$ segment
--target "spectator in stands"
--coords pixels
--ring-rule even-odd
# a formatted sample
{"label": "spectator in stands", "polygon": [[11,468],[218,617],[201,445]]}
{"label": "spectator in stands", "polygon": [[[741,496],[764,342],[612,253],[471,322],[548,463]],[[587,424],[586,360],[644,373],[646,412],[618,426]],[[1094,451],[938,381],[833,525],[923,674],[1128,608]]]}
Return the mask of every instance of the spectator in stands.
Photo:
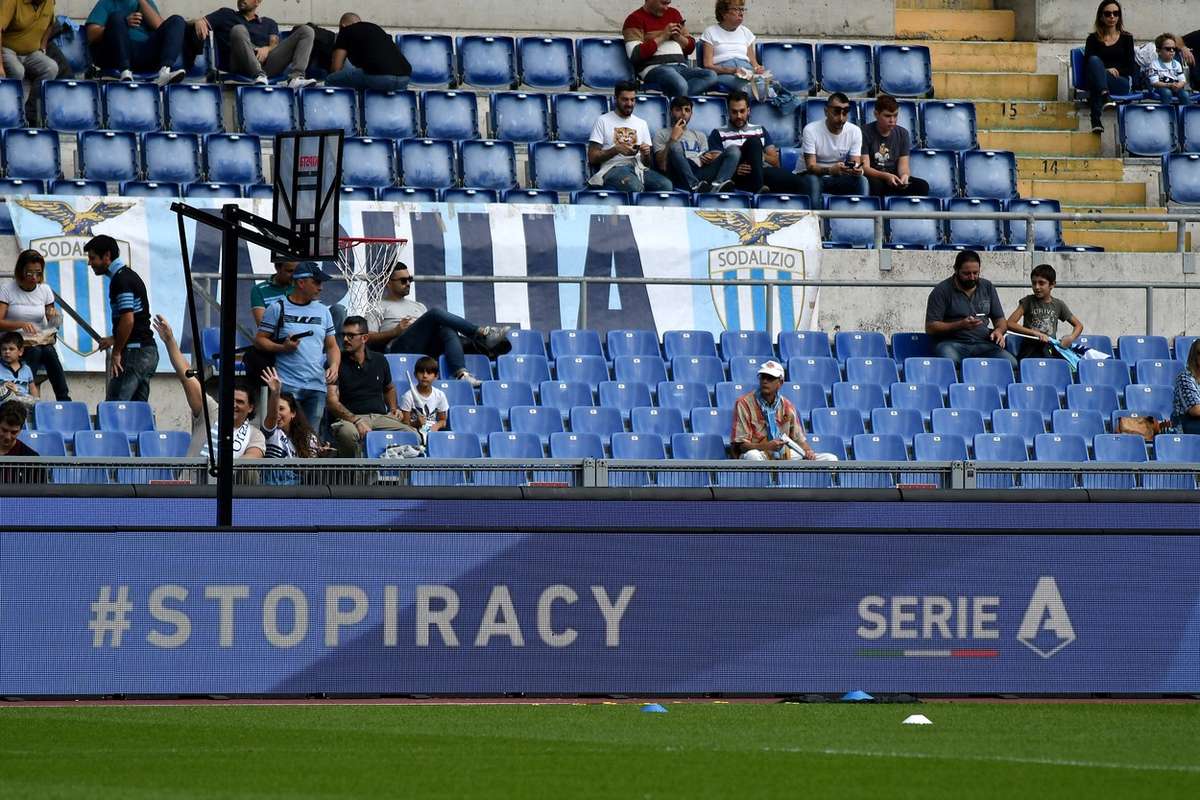
{"label": "spectator in stands", "polygon": [[368,345],[376,350],[397,353],[420,353],[432,356],[445,355],[450,372],[459,380],[464,380],[477,388],[482,382],[466,370],[463,337],[474,344],[478,349],[490,353],[505,352],[512,347],[506,340],[511,326],[477,325],[442,309],[428,309],[424,304],[408,298],[414,280],[407,265],[397,261],[374,316],[374,331],[368,335]]}
{"label": "spectator in stands", "polygon": [[149,398],[150,380],[158,368],[159,354],[151,328],[148,295],[142,278],[122,260],[116,240],[106,234],[92,237],[84,246],[90,266],[95,276],[109,276],[109,299],[112,316],[112,336],[103,337],[98,344],[99,349],[111,349],[106,399],[145,401]]}
{"label": "spectator in stands", "polygon": [[1191,101],[1187,88],[1188,82],[1183,63],[1175,58],[1179,49],[1173,34],[1165,33],[1159,35],[1154,42],[1156,56],[1144,68],[1143,75],[1148,87],[1162,103],[1170,104],[1173,98],[1186,105]]}
{"label": "spectator in stands", "polygon": [[292,276],[299,262],[290,261],[274,263],[275,275],[267,280],[257,284],[252,288],[250,300],[251,310],[256,322],[261,323],[267,305],[289,294],[292,288]]}
{"label": "spectator in stands", "polygon": [[[277,357],[275,367],[283,383],[283,389],[294,396],[313,425],[319,426],[324,416],[327,394],[327,385],[337,381],[340,363],[340,352],[334,334],[335,330],[330,309],[318,300],[323,282],[331,279],[316,262],[308,261],[298,265],[293,273],[293,285],[290,293],[279,302],[272,303],[264,313],[257,330],[254,346]],[[283,320],[278,339],[273,338],[281,314]]]}
{"label": "spectator in stands", "polygon": [[221,8],[192,22],[194,33],[202,42],[212,32],[216,40],[217,61],[220,69],[252,77],[255,83],[265,85],[269,82],[268,77],[282,74],[286,71],[290,77],[288,87],[295,89],[312,85],[317,81],[305,77],[314,41],[314,32],[311,26],[297,25],[285,40],[281,41],[277,23],[269,17],[260,17],[257,12],[263,0],[238,0],[237,9]]}
{"label": "spectator in stands", "polygon": [[[269,459],[317,458],[321,453],[321,442],[292,394],[282,392],[282,383],[275,369],[269,367],[263,370],[263,379],[268,389],[268,406],[262,425],[262,431],[266,444],[265,456]],[[299,476],[294,470],[276,469],[263,471],[262,482],[268,485],[293,485],[299,483]]]}
{"label": "spectator in stands", "polygon": [[55,299],[54,292],[43,281],[45,265],[43,256],[35,250],[25,250],[18,255],[13,278],[0,282],[0,331],[20,331],[25,342],[24,358],[35,378],[40,370],[44,370],[54,390],[55,398],[60,401],[70,401],[70,395],[66,377],[56,350],[56,328],[62,321],[61,313],[54,307]]}
{"label": "spectator in stands", "polygon": [[0,334],[0,403],[12,399],[31,406],[38,398],[38,389],[29,366],[24,362],[22,356],[24,344],[21,334],[13,331]]}
{"label": "spectator in stands", "polygon": [[[26,407],[19,402],[11,400],[0,404],[0,456],[26,459],[37,458],[39,454],[19,439],[20,433],[29,415]],[[6,467],[0,468],[0,483],[15,483],[24,484],[45,482],[46,477],[44,468]]]}
{"label": "spectator in stands", "polygon": [[1172,417],[1172,423],[1176,428],[1186,434],[1200,434],[1200,339],[1194,340],[1187,354],[1185,368],[1177,375],[1174,386]]}
{"label": "spectator in stands", "polygon": [[[1058,340],[1063,349],[1069,347],[1082,335],[1084,326],[1061,299],[1052,297],[1052,292],[1056,284],[1056,271],[1048,264],[1040,264],[1031,271],[1032,294],[1023,297],[1008,319],[1007,330],[1033,337],[1037,340],[1027,339],[1023,342],[1017,358],[1062,358],[1058,349],[1048,343],[1052,339],[1056,339],[1059,321],[1068,321],[1073,327],[1072,332]],[[1017,322],[1023,318],[1023,323]]]}
{"label": "spectator in stands", "polygon": [[718,158],[732,149],[739,157],[733,180],[737,188],[751,192],[799,192],[803,190],[803,182],[800,177],[780,167],[780,153],[765,128],[750,121],[749,97],[742,91],[732,91],[727,98],[728,126],[712,130],[709,135],[709,159]]}
{"label": "spectator in stands", "polygon": [[1200,92],[1200,61],[1195,56],[1195,51],[1200,49],[1200,30],[1196,30],[1177,38],[1177,45],[1180,49],[1178,55],[1187,67],[1191,88]]}
{"label": "spectator in stands", "polygon": [[[935,286],[928,296],[926,315],[925,331],[934,340],[934,354],[939,357],[948,358],[958,365],[967,357],[1004,358],[1016,369],[1018,360],[1004,348],[1007,323],[996,289],[991,282],[980,277],[981,261],[979,254],[972,250],[962,250],[956,256],[953,275]],[[989,332],[987,322],[990,318],[995,327]]]}
{"label": "spectator in stands", "polygon": [[843,195],[867,195],[870,190],[864,173],[863,136],[861,129],[848,121],[850,106],[849,98],[841,92],[835,92],[829,96],[824,113],[824,119],[811,122],[804,127],[802,135],[802,149],[805,168],[804,181],[813,209],[821,209],[822,194]]}
{"label": "spectator in stands", "polygon": [[1093,32],[1086,39],[1084,51],[1084,67],[1090,89],[1089,98],[1092,131],[1097,134],[1103,132],[1101,117],[1104,106],[1111,94],[1126,94],[1131,91],[1133,80],[1138,73],[1134,50],[1134,37],[1124,29],[1121,4],[1115,0],[1102,0],[1097,9]]}
{"label": "spectator in stands", "polygon": [[631,82],[620,82],[614,87],[615,109],[598,117],[590,134],[587,153],[589,164],[597,170],[588,181],[590,185],[624,192],[657,191],[668,191],[672,189],[671,181],[665,176],[649,168],[651,161],[651,137],[647,122],[633,114],[636,101],[636,86]]}
{"label": "spectator in stands", "polygon": [[55,19],[55,0],[0,0],[0,40],[2,47],[0,62],[0,78],[9,78],[21,81],[27,121],[31,126],[36,124],[38,87],[42,81],[56,79],[59,65],[46,53]]}
{"label": "spectator in stands", "polygon": [[761,101],[778,99],[782,109],[789,112],[794,111],[799,102],[777,82],[769,80],[769,73],[758,63],[755,44],[756,37],[743,23],[746,8],[743,0],[717,0],[715,7],[716,24],[705,29],[699,40],[707,45],[703,50],[703,66],[717,74],[717,82],[728,89],[746,92]]}
{"label": "spectator in stands", "polygon": [[732,178],[738,164],[740,152],[731,147],[720,152],[709,152],[707,137],[698,131],[688,128],[693,112],[693,101],[688,96],[680,96],[672,100],[670,107],[671,126],[658,131],[653,135],[652,146],[655,166],[659,172],[668,175],[675,187],[689,192],[728,191],[735,187]]}
{"label": "spectator in stands", "polygon": [[438,378],[438,365],[436,359],[426,356],[419,359],[414,365],[415,386],[410,386],[409,390],[404,392],[400,400],[400,408],[409,426],[418,431],[423,443],[427,437],[428,433],[441,430],[446,427],[449,404],[446,394],[432,384]]}
{"label": "spectator in stands", "polygon": [[911,176],[909,167],[911,144],[910,132],[898,124],[899,106],[895,98],[886,94],[878,94],[874,109],[875,121],[862,128],[862,165],[872,195],[879,197],[896,196],[926,196],[929,192],[929,185],[925,180]]}
{"label": "spectator in stands", "polygon": [[121,80],[133,81],[133,71],[146,72],[157,70],[155,83],[162,86],[179,82],[186,76],[186,70],[174,68],[182,55],[187,24],[182,16],[174,15],[163,18],[152,0],[98,0],[86,20],[86,36],[94,64],[102,68],[119,70]]}
{"label": "spectator in stands", "polygon": [[332,57],[330,74],[325,79],[326,85],[385,91],[399,91],[406,88],[411,74],[411,66],[401,52],[394,38],[376,24],[364,21],[356,14],[348,12],[342,15]]}
{"label": "spectator in stands", "polygon": [[[154,320],[154,329],[163,343],[170,361],[182,386],[191,416],[191,440],[187,455],[191,457],[209,457],[209,436],[215,444],[219,438],[218,421],[219,407],[213,396],[218,390],[218,380],[213,376],[202,385],[174,338],[173,331],[166,319],[159,314]],[[266,445],[262,430],[251,422],[255,412],[255,394],[245,382],[240,380],[235,383],[233,411],[233,458],[248,459],[259,459],[264,457]],[[206,409],[211,430],[206,429],[205,422]]]}
{"label": "spectator in stands", "polygon": [[342,355],[337,382],[328,386],[328,409],[333,420],[331,428],[339,457],[346,458],[362,457],[362,443],[371,431],[412,430],[404,422],[398,405],[396,389],[386,357],[367,348],[368,322],[363,316],[350,316],[342,325]]}
{"label": "spectator in stands", "polygon": [[717,75],[713,70],[690,67],[687,60],[695,48],[695,40],[688,32],[680,12],[671,6],[672,0],[645,0],[643,6],[630,14],[624,22],[622,32],[627,53],[635,71],[646,87],[658,89],[671,98],[681,95],[701,95],[717,83]]}
{"label": "spectator in stands", "polygon": [[806,460],[837,461],[836,455],[829,453],[818,453],[808,444],[799,417],[793,404],[779,393],[785,374],[783,366],[778,361],[768,360],[761,365],[758,372],[759,388],[740,397],[735,404],[731,443],[732,454],[737,458],[754,461],[785,460],[802,457]]}

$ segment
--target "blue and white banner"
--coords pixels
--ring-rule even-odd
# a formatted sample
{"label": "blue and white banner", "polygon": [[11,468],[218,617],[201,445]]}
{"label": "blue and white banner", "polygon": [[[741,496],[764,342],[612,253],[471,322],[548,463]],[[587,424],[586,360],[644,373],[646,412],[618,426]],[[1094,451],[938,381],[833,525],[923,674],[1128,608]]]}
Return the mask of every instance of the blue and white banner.
{"label": "blue and white banner", "polygon": [[[818,327],[818,290],[786,287],[595,284],[582,296],[578,284],[477,283],[465,284],[421,283],[420,275],[564,276],[752,280],[819,279],[821,251],[819,220],[806,212],[580,206],[402,204],[353,202],[342,205],[340,216],[345,236],[394,237],[408,240],[399,257],[414,268],[418,279],[411,297],[431,307],[440,307],[479,323],[501,322],[544,331],[583,326],[603,331],[620,328],[697,329],[719,333],[726,329],[794,330]],[[177,330],[183,330],[185,292],[175,216],[167,199],[60,197],[13,198],[11,215],[21,246],[40,250],[47,259],[47,282],[99,332],[110,331],[106,281],[91,274],[81,247],[91,235],[108,234],[117,239],[131,266],[147,281],[152,312],[164,314]],[[220,234],[190,221],[185,223],[194,272],[218,272]],[[270,257],[261,247],[242,246],[239,274],[270,275]],[[67,370],[103,370],[103,356],[62,352]],[[63,338],[68,347],[86,353],[95,345],[68,319]],[[270,200],[240,200],[239,205],[260,216],[270,217]],[[347,287],[340,280],[324,290],[321,301],[332,304],[342,299]],[[249,281],[238,290],[241,321],[249,326]],[[217,209],[225,200],[188,200],[197,207]]]}
{"label": "blue and white banner", "polygon": [[866,691],[936,693],[1197,693],[1200,689],[1200,542],[1193,536],[915,534],[885,531],[859,534],[647,533],[236,533],[10,533],[0,538],[0,695],[147,693],[762,693]]}

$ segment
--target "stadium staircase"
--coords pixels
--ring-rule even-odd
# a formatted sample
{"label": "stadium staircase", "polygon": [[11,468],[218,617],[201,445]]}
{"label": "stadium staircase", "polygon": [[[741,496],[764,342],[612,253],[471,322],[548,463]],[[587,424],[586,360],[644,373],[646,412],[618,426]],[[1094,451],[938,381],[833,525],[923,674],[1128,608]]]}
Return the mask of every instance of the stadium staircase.
{"label": "stadium staircase", "polygon": [[[995,8],[994,0],[896,0],[896,38],[922,40],[930,47],[936,98],[975,100],[980,148],[1006,150],[1016,153],[1021,197],[1060,199],[1064,213],[1166,214],[1168,209],[1160,206],[1156,166],[1150,168],[1153,178],[1126,176],[1126,165],[1120,157],[1105,157],[1102,139],[1089,131],[1086,110],[1060,100],[1060,75],[1038,72],[1038,44],[1015,41],[1015,12]],[[1064,222],[1062,235],[1067,244],[1098,245],[1115,252],[1175,252],[1177,236],[1164,222]],[[1106,128],[1115,129],[1115,116],[1106,118]]]}

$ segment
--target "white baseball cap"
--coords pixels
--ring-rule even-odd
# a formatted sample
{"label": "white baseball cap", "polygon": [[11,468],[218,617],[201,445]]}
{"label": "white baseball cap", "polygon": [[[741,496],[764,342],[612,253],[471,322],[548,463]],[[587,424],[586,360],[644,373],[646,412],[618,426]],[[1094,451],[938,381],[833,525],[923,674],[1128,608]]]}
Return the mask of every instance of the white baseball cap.
{"label": "white baseball cap", "polygon": [[778,379],[782,379],[786,376],[784,368],[779,362],[772,360],[768,360],[761,365],[758,371],[759,375],[766,375]]}

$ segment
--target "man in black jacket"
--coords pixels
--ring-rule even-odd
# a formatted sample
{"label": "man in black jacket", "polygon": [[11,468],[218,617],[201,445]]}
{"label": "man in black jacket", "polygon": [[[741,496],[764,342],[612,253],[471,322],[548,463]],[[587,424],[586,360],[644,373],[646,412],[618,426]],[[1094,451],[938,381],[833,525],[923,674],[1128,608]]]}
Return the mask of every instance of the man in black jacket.
{"label": "man in black jacket", "polygon": [[338,35],[334,43],[330,72],[325,81],[326,85],[385,91],[400,91],[407,86],[412,69],[392,37],[376,24],[363,21],[355,13],[347,12],[340,19]]}

